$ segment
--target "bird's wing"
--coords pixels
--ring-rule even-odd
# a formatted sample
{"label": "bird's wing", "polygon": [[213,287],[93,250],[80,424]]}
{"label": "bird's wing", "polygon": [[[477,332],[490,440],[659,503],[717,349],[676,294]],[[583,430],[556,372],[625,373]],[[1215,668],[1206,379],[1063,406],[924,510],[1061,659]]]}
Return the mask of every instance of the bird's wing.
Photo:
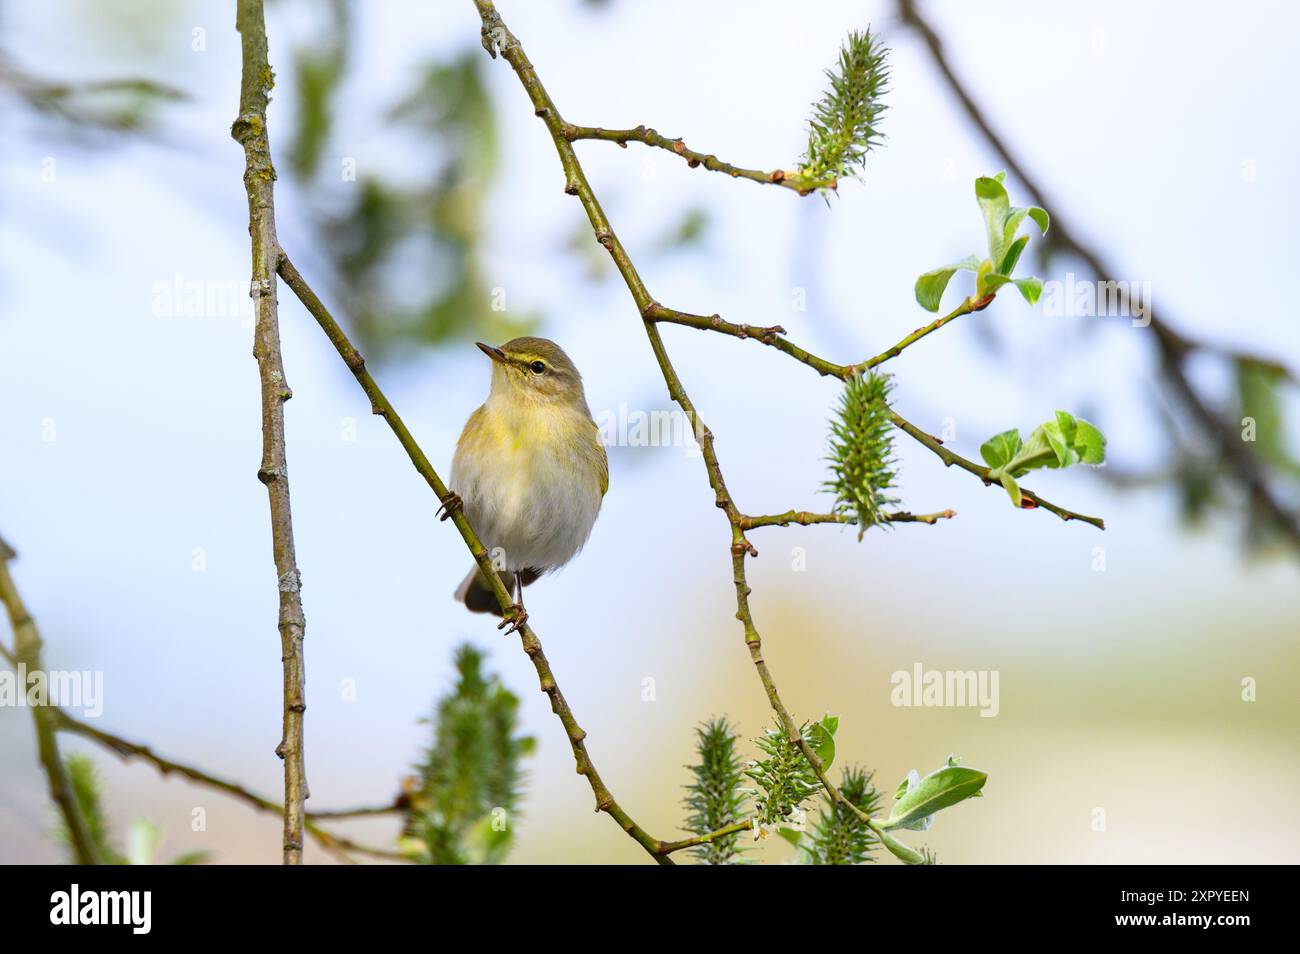
{"label": "bird's wing", "polygon": [[597,464],[602,498],[607,493],[609,480],[608,460],[604,445],[600,438],[599,428],[593,420],[592,424],[594,431],[593,437],[596,450]]}

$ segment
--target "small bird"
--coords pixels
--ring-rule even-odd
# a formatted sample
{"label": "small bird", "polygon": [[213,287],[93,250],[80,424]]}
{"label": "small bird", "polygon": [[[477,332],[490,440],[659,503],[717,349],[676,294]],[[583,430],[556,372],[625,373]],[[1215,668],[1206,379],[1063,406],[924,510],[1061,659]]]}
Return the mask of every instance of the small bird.
{"label": "small bird", "polygon": [[[510,614],[499,626],[515,631],[528,618],[523,606],[523,587],[571,560],[587,541],[608,487],[608,460],[585,397],[580,374],[563,349],[549,339],[522,336],[497,347],[476,343],[492,361],[491,389],[486,402],[471,414],[458,442],[451,469],[452,496],[448,510],[459,506],[491,555],[505,587],[516,601]],[[455,594],[472,611],[505,616],[486,578],[475,565]]]}

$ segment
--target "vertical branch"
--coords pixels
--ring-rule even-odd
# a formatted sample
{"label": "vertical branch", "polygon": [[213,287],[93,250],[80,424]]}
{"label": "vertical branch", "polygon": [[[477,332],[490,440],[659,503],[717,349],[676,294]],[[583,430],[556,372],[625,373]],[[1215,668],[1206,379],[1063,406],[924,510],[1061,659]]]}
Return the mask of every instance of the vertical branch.
{"label": "vertical branch", "polygon": [[292,395],[285,377],[280,345],[276,291],[276,266],[280,253],[275,226],[273,189],[276,176],[271,159],[265,115],[274,78],[269,62],[262,0],[238,0],[236,26],[242,41],[242,73],[239,114],[232,127],[232,136],[243,146],[246,160],[244,182],[248,200],[252,259],[251,295],[255,306],[254,355],[258,363],[261,388],[263,451],[258,477],[267,488],[270,506],[273,550],[279,596],[278,626],[283,660],[283,735],[276,752],[285,761],[283,856],[284,864],[302,864],[304,800],[308,795],[304,769],[303,718],[305,707],[305,676],[303,654],[305,626],[293,534],[285,441],[283,405]]}
{"label": "vertical branch", "polygon": [[[58,747],[56,733],[58,713],[48,698],[31,707],[38,745],[38,756],[47,778],[51,797],[63,816],[75,855],[80,864],[99,864],[98,851],[77,801]],[[14,633],[13,661],[20,674],[43,671],[41,652],[42,643],[35,623],[26,608],[8,570],[8,563],[16,554],[0,538],[0,600],[4,605]],[[25,691],[25,680],[21,678],[17,681],[21,691]]]}

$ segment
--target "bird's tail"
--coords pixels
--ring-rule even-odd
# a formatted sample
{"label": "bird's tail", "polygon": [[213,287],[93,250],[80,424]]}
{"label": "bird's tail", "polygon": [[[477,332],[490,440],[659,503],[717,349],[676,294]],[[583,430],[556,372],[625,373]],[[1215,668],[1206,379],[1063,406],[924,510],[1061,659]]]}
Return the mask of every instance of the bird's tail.
{"label": "bird's tail", "polygon": [[[504,615],[494,592],[479,568],[475,565],[455,593],[456,599],[462,602],[471,612],[482,613],[490,613],[499,617]],[[501,570],[497,575],[508,592],[513,593],[515,582],[513,573]],[[525,569],[521,574],[523,585],[527,586],[539,578],[541,572],[531,569]]]}

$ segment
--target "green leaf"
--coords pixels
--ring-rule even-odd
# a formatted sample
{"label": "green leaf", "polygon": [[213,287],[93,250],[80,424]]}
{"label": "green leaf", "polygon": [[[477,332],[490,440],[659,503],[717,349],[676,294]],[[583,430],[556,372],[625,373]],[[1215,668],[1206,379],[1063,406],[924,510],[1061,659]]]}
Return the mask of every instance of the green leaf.
{"label": "green leaf", "polygon": [[1014,505],[1018,508],[1022,506],[1022,495],[1017,482],[1010,474],[1004,471],[999,476],[999,480],[1007,491]]}
{"label": "green leaf", "polygon": [[894,795],[895,800],[901,799],[909,790],[920,783],[920,779],[919,772],[912,770],[900,783],[896,789]]}
{"label": "green leaf", "polygon": [[1014,283],[1025,299],[1030,305],[1034,305],[1041,295],[1043,288],[1041,280],[1033,277],[1014,280]]}
{"label": "green leaf", "polygon": [[778,835],[795,847],[799,847],[802,837],[802,833],[794,829],[786,827],[782,827],[777,830]]}
{"label": "green leaf", "polygon": [[1023,241],[1015,237],[1023,221],[1028,218],[1038,225],[1042,234],[1046,234],[1051,220],[1046,211],[1038,207],[1012,207],[1004,184],[1005,172],[992,177],[982,177],[976,180],[975,188],[977,200],[984,215],[990,260],[994,263],[998,275],[1010,276],[1028,241],[1028,236],[1023,236]]}
{"label": "green leaf", "polygon": [[885,847],[894,855],[906,864],[913,865],[922,865],[927,864],[928,860],[924,854],[916,851],[883,830],[879,830],[877,833]]}
{"label": "green leaf", "polygon": [[995,469],[1004,467],[1018,455],[1022,446],[1021,436],[1018,429],[1014,428],[993,436],[981,445],[980,450],[981,456],[989,467]]}
{"label": "green leaf", "polygon": [[1010,276],[1029,240],[1028,234],[1017,238],[1011,243],[1006,254],[999,265],[998,272],[1004,275]]}
{"label": "green leaf", "polygon": [[[836,751],[833,736],[835,729],[826,723],[832,717],[828,716],[819,723],[813,723],[809,728],[809,742],[822,764],[823,772],[828,771],[834,760]],[[835,728],[838,724],[838,719],[834,719]]]}
{"label": "green leaf", "polygon": [[989,253],[989,259],[994,262],[1002,261],[1006,253],[1004,230],[1010,207],[1008,194],[1003,183],[1004,173],[992,178],[982,176],[976,180],[975,189],[977,199],[985,219]]}
{"label": "green leaf", "polygon": [[980,260],[974,255],[967,257],[956,263],[927,272],[920,276],[915,283],[915,298],[922,307],[931,312],[937,312],[944,292],[953,275],[959,270],[976,271],[980,266]]}
{"label": "green leaf", "polygon": [[128,865],[152,865],[162,838],[162,830],[158,824],[144,818],[138,817],[132,819],[128,828],[126,858]]}
{"label": "green leaf", "polygon": [[991,438],[981,446],[981,455],[989,467],[988,479],[1000,481],[1017,507],[1021,506],[1022,498],[1016,479],[1032,470],[1040,468],[1059,469],[1077,464],[1100,465],[1105,460],[1105,438],[1094,425],[1063,411],[1057,411],[1054,418],[1036,428],[1022,446],[1018,430],[1005,431]]}
{"label": "green leaf", "polygon": [[994,273],[992,263],[989,259],[985,259],[978,268],[976,280],[976,296],[982,298],[995,291],[1000,282],[994,282],[990,285],[990,279],[1002,278]]}
{"label": "green leaf", "polygon": [[1096,466],[1105,462],[1105,438],[1101,431],[1089,422],[1082,419],[1076,419],[1077,428],[1075,434],[1073,444],[1074,449],[1079,455],[1080,463],[1087,465]]}
{"label": "green leaf", "polygon": [[987,774],[978,770],[950,764],[925,777],[896,802],[884,827],[889,828],[907,827],[924,822],[938,811],[956,804],[976,795],[987,781]]}

